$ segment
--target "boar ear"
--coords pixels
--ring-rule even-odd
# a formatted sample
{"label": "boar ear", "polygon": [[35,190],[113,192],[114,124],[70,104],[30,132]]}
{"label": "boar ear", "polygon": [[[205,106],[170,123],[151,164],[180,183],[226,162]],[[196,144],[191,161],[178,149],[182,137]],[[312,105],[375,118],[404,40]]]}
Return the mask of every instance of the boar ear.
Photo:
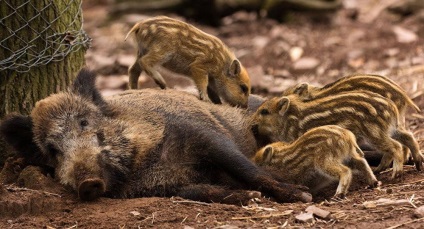
{"label": "boar ear", "polygon": [[95,85],[96,77],[95,73],[84,68],[82,69],[81,69],[73,83],[72,92],[88,99],[92,101],[98,106],[105,106],[106,104],[105,100],[103,98],[98,90]]}
{"label": "boar ear", "polygon": [[241,70],[241,66],[240,62],[236,59],[232,61],[229,71],[229,75],[232,76],[238,76],[240,74]]}
{"label": "boar ear", "polygon": [[274,151],[272,146],[268,146],[264,149],[263,156],[263,162],[267,163],[271,162],[272,159],[274,154]]}
{"label": "boar ear", "polygon": [[40,152],[40,151],[35,143],[33,138],[32,125],[32,121],[29,116],[25,116],[18,114],[8,114],[2,121],[0,125],[0,134],[8,145],[12,146],[16,150],[18,154],[27,158],[25,155],[35,151]]}
{"label": "boar ear", "polygon": [[294,93],[298,95],[303,96],[307,95],[308,91],[309,85],[308,83],[302,83],[296,87],[294,91]]}
{"label": "boar ear", "polygon": [[290,105],[290,101],[289,98],[285,97],[283,97],[278,101],[277,106],[277,108],[279,112],[279,115],[283,116],[286,112]]}

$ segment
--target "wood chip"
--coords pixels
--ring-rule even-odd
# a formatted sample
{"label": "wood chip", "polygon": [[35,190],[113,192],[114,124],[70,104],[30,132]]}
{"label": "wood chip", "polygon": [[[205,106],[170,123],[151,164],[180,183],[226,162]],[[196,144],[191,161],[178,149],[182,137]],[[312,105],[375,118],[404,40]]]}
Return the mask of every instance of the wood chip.
{"label": "wood chip", "polygon": [[315,220],[312,213],[302,213],[300,214],[295,216],[296,221],[304,223],[311,223],[315,221]]}
{"label": "wood chip", "polygon": [[314,205],[310,205],[312,206],[307,207],[305,211],[309,213],[311,213],[317,217],[324,219],[329,219],[331,214],[331,212],[324,210],[319,208]]}
{"label": "wood chip", "polygon": [[130,214],[132,214],[134,216],[139,216],[140,214],[140,212],[136,211],[131,211]]}
{"label": "wood chip", "polygon": [[381,206],[390,206],[405,205],[409,205],[411,204],[409,200],[404,199],[400,200],[394,200],[383,198],[381,198],[375,201],[366,201],[363,203],[363,207],[367,209],[371,208],[375,208]]}

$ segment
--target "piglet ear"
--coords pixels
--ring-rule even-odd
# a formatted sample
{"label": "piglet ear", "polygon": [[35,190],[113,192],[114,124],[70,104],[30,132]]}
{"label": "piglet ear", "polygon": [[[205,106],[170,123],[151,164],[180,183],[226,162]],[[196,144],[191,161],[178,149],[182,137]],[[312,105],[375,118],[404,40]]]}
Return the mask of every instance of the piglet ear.
{"label": "piglet ear", "polygon": [[0,126],[0,134],[7,144],[17,151],[18,155],[28,158],[29,154],[35,151],[40,154],[40,151],[35,143],[33,138],[32,125],[32,121],[30,117],[14,113],[8,115],[1,121]]}
{"label": "piglet ear", "polygon": [[308,83],[302,83],[300,84],[295,88],[294,93],[301,96],[306,96],[308,94],[309,90],[308,91],[309,85]]}
{"label": "piglet ear", "polygon": [[282,116],[285,114],[288,109],[290,105],[290,101],[289,98],[286,97],[282,97],[278,102],[277,104],[277,108],[279,112],[279,115]]}
{"label": "piglet ear", "polygon": [[264,148],[263,157],[263,162],[266,163],[270,163],[273,157],[274,153],[273,147],[271,146],[266,146],[265,150]]}
{"label": "piglet ear", "polygon": [[241,63],[236,59],[232,61],[229,71],[229,75],[234,77],[240,75],[241,69]]}
{"label": "piglet ear", "polygon": [[103,98],[98,89],[97,89],[95,84],[96,80],[96,74],[93,72],[87,69],[83,68],[84,69],[81,69],[76,78],[74,81],[72,88],[72,92],[90,100],[96,105],[104,109],[107,105],[106,101]]}

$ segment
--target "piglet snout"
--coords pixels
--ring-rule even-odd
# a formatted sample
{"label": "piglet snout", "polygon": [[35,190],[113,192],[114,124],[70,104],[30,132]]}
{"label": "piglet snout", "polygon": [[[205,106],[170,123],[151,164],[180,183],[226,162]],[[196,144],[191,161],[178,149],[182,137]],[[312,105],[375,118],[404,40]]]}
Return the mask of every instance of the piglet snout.
{"label": "piglet snout", "polygon": [[93,178],[91,179],[87,179],[80,183],[79,187],[78,188],[78,195],[81,200],[88,201],[94,200],[101,196],[105,191],[105,184],[103,180],[97,178]]}

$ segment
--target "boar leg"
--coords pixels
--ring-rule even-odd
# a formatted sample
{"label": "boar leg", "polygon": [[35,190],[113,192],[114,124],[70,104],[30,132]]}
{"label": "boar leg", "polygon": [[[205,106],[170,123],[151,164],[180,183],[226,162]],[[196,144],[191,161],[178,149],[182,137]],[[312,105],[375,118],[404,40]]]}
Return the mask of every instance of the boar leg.
{"label": "boar leg", "polygon": [[166,87],[166,83],[162,76],[155,68],[153,67],[159,64],[163,61],[163,56],[160,56],[151,51],[146,54],[140,59],[140,64],[147,74],[152,77],[155,82],[161,89],[165,89]]}
{"label": "boar leg", "polygon": [[[404,130],[398,129],[394,132],[394,133],[392,137],[398,141],[409,149],[411,153],[417,170],[420,171],[424,168],[422,168],[424,160],[423,156],[420,152],[419,149],[419,145],[417,141],[415,139],[412,134]],[[407,160],[407,158],[404,159]]]}
{"label": "boar leg", "polygon": [[[225,172],[236,180],[242,181],[250,189],[261,191],[272,196],[279,202],[293,202],[298,201],[309,202],[313,199],[309,193],[303,192],[297,189],[300,186],[296,186],[278,182],[268,174],[261,170],[256,166],[238,150],[237,146],[232,142],[220,135],[209,132],[209,142],[216,143],[207,145],[206,150],[204,144],[197,146],[204,149],[207,154],[206,157],[213,164],[223,169]],[[205,142],[202,141],[197,143],[199,144]]]}
{"label": "boar leg", "polygon": [[183,198],[197,201],[208,202],[212,202],[229,204],[240,205],[244,205],[248,204],[248,201],[253,198],[257,198],[261,197],[261,192],[242,190],[233,190],[227,189],[221,186],[212,185],[204,184],[194,184],[196,185],[191,185],[183,187],[177,194],[179,196]]}

